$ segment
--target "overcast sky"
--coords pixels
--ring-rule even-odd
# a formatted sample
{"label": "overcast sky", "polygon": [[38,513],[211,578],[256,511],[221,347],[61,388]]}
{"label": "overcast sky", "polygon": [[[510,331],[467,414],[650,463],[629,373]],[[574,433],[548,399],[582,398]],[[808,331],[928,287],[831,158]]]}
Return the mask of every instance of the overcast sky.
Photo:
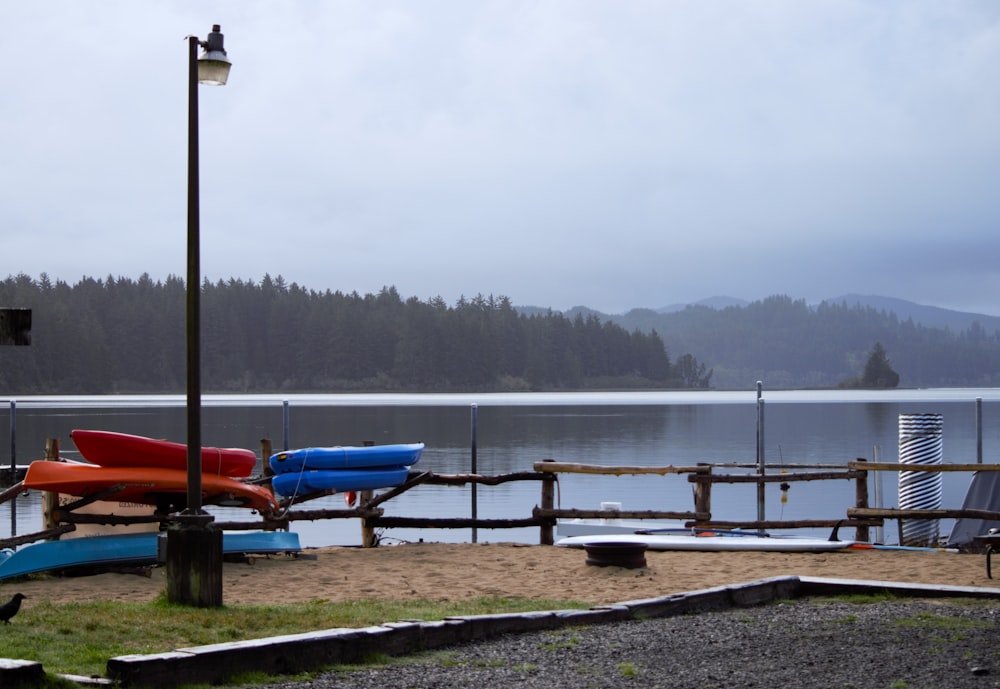
{"label": "overcast sky", "polygon": [[994,0],[528,1],[164,1],[0,0],[0,233],[0,277],[22,273],[75,283],[82,277],[186,275],[187,34],[206,37],[213,23],[221,24],[233,70],[227,87],[200,87],[202,274],[211,281],[281,276],[308,289],[368,293],[393,284],[404,298],[508,295],[514,303],[564,309],[583,304],[612,314],[724,295],[753,300],[780,293],[812,302],[850,292],[896,297],[933,305],[1000,316],[1000,3]]}

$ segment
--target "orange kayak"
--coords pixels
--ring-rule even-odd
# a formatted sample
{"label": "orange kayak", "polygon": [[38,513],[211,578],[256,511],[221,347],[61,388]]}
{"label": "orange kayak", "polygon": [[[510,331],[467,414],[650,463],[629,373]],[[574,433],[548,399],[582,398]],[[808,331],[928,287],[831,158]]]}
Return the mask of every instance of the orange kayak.
{"label": "orange kayak", "polygon": [[[71,432],[71,437],[82,455],[88,462],[106,467],[152,467],[187,470],[187,444],[109,431],[76,429]],[[242,478],[250,476],[257,462],[257,455],[251,450],[240,448],[226,448],[202,447],[202,473]]]}
{"label": "orange kayak", "polygon": [[[50,491],[81,497],[86,497],[120,485],[116,492],[102,499],[108,501],[155,505],[164,508],[183,509],[187,491],[187,470],[152,467],[105,467],[80,463],[40,460],[30,463],[23,482],[25,488]],[[278,508],[273,495],[268,489],[244,483],[233,478],[202,473],[202,504],[244,507],[268,514]]]}

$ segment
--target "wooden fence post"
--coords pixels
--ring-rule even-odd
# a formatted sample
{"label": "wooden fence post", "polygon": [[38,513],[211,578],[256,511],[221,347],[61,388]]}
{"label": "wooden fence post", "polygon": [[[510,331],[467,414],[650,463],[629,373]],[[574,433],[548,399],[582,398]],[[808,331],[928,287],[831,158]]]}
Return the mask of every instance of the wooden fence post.
{"label": "wooden fence post", "polygon": [[[555,483],[557,479],[557,475],[553,474],[546,474],[542,480],[541,493],[541,506],[543,510],[549,510],[554,509]],[[553,545],[554,541],[553,527],[551,522],[546,522],[540,526],[540,545]]]}
{"label": "wooden fence post", "polygon": [[[864,470],[858,470],[858,476],[856,479],[856,506],[860,508],[868,508],[869,504],[868,471]],[[870,538],[869,526],[856,526],[855,540],[862,542],[869,542]],[[866,462],[866,458],[857,458],[856,462]]]}
{"label": "wooden fence post", "polygon": [[710,515],[711,511],[711,490],[712,480],[704,480],[712,475],[712,467],[708,464],[699,464],[698,467],[705,467],[705,471],[700,471],[695,474],[694,501],[694,511],[697,513],[706,513]]}
{"label": "wooden fence post", "polygon": [[[271,440],[267,437],[260,439],[262,460],[262,476],[267,478],[271,477],[276,473],[270,468],[269,459],[273,452],[273,448]],[[278,530],[276,523],[271,520],[265,520],[263,531],[274,531]],[[265,487],[272,491],[270,480]]]}
{"label": "wooden fence post", "polygon": [[271,440],[268,438],[263,438],[260,440],[262,453],[262,476],[267,477],[273,476],[275,472],[270,468],[269,459],[273,452],[273,446]]}

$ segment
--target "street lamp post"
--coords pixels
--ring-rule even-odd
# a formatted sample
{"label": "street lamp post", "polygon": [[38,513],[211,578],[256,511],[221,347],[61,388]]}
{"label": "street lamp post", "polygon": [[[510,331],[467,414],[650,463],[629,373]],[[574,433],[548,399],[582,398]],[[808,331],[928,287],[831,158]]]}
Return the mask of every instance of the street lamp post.
{"label": "street lamp post", "polygon": [[[201,399],[200,352],[200,219],[199,188],[198,84],[225,85],[231,64],[223,47],[223,36],[218,25],[214,25],[205,42],[189,35],[189,62],[188,83],[189,99],[188,128],[189,134],[188,167],[187,262],[186,303],[187,431],[187,492],[186,509],[177,517],[177,525],[167,533],[167,598],[172,602],[209,607],[222,605],[222,532],[208,527],[214,518],[202,509]],[[198,47],[204,48],[202,55],[198,56]]]}
{"label": "street lamp post", "polygon": [[[184,514],[193,520],[212,521],[202,510],[201,411],[200,345],[200,280],[199,126],[198,87],[200,83],[225,85],[231,64],[223,47],[223,36],[218,25],[213,25],[212,31],[204,43],[195,36],[189,36],[189,106],[188,121],[189,139],[188,162],[187,271],[187,291],[186,318],[187,346],[187,507]],[[206,48],[200,59],[197,54],[199,46]]]}

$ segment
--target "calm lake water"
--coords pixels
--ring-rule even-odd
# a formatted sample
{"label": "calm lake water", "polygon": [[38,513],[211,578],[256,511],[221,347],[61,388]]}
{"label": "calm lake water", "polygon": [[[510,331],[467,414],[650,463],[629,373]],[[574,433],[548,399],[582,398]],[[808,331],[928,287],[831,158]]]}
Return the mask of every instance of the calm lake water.
{"label": "calm lake water", "polygon": [[[424,442],[427,447],[417,468],[444,474],[470,471],[474,427],[478,473],[495,474],[531,470],[533,463],[544,459],[591,464],[649,466],[755,462],[757,442],[757,390],[713,391],[631,393],[439,395],[218,395],[203,398],[203,444],[260,449],[260,439],[269,437],[275,449],[315,446]],[[843,464],[858,457],[892,463],[899,459],[898,420],[900,414],[942,414],[944,463],[977,462],[977,397],[980,402],[983,462],[1000,462],[1000,388],[872,391],[763,391],[765,460],[767,464]],[[0,465],[26,464],[43,456],[46,438],[59,438],[64,457],[77,458],[69,432],[76,428],[111,430],[185,442],[185,396],[27,397],[0,405]],[[626,510],[693,510],[692,489],[685,476],[612,477],[561,475],[557,500],[563,508],[597,509],[602,501],[620,502]],[[778,484],[767,484],[766,519],[841,519],[854,501],[853,481],[793,483],[784,502]],[[468,487],[419,487],[384,504],[387,516],[464,517],[471,515],[472,489]],[[514,482],[475,490],[479,518],[523,518],[540,502],[539,482]],[[712,515],[719,520],[754,520],[757,516],[756,486],[750,484],[713,486]],[[360,544],[357,519],[292,523],[304,546]],[[17,498],[15,525],[9,503],[0,505],[0,536],[28,533],[41,528],[41,496],[34,490]],[[423,540],[457,542],[472,540],[471,530],[390,530],[382,532],[384,542]],[[963,472],[942,474],[942,507],[961,507],[971,476]],[[897,505],[897,473],[873,473],[871,491],[887,508]],[[477,540],[537,543],[538,529],[478,530]],[[221,520],[253,518],[244,510],[209,508]],[[304,508],[343,507],[340,495],[307,502]],[[896,542],[895,526],[886,529],[885,542]],[[951,524],[941,523],[944,536]]]}

